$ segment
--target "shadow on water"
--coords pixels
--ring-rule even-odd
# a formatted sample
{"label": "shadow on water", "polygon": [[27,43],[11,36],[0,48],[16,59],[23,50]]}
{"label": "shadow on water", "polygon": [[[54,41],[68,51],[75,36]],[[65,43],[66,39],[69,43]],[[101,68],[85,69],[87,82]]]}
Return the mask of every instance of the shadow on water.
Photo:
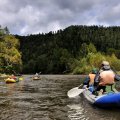
{"label": "shadow on water", "polygon": [[24,75],[24,80],[17,83],[9,84],[5,84],[4,80],[0,82],[0,120],[93,120],[97,119],[102,120],[108,120],[106,119],[113,120],[119,120],[119,110],[115,109],[116,110],[105,109],[101,109],[91,105],[88,102],[81,94],[81,96],[74,99],[69,99],[67,96],[67,91],[77,86],[82,82],[82,77],[84,76],[74,75],[41,75],[41,80],[36,80],[36,81],[31,79],[31,75]]}

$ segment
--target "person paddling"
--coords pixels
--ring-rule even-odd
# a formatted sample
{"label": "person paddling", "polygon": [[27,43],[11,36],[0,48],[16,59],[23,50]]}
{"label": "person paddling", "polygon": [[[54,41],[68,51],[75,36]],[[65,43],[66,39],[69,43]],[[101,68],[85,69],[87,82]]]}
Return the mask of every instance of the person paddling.
{"label": "person paddling", "polygon": [[100,91],[98,93],[98,95],[105,93],[103,92],[106,92],[106,85],[110,85],[110,86],[114,85],[116,79],[118,82],[120,79],[116,73],[112,70],[108,61],[103,61],[101,65],[101,69],[99,70],[98,74],[96,74],[94,81],[94,88],[95,88],[94,92],[96,91]]}
{"label": "person paddling", "polygon": [[89,74],[85,79],[83,83],[84,86],[82,87],[84,88],[88,87],[87,88],[89,87],[89,89],[92,93],[94,88],[93,86],[94,82],[94,79],[97,73],[98,72],[96,68],[93,68],[91,72],[90,74],[89,72]]}

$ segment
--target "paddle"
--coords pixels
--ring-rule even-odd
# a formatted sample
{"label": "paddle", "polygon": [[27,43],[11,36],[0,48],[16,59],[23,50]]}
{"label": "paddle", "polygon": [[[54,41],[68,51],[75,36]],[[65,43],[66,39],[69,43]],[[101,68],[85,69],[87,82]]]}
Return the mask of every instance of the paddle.
{"label": "paddle", "polygon": [[82,84],[78,87],[73,88],[67,92],[67,94],[69,98],[73,98],[76,97],[82,93],[85,89],[80,89],[80,86],[82,86]]}

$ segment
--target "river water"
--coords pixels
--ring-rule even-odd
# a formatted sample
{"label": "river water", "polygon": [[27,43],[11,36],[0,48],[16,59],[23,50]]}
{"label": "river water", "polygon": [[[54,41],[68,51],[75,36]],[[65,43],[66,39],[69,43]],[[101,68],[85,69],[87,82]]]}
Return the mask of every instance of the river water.
{"label": "river water", "polygon": [[31,79],[32,75],[24,75],[24,80],[21,81],[17,83],[7,84],[2,80],[0,82],[0,120],[120,120],[120,110],[118,109],[103,109],[97,108],[88,103],[88,102],[81,94],[81,96],[74,99],[69,99],[67,96],[67,91],[81,84],[82,80],[83,80],[83,76],[77,75],[41,75],[41,80],[33,80]]}

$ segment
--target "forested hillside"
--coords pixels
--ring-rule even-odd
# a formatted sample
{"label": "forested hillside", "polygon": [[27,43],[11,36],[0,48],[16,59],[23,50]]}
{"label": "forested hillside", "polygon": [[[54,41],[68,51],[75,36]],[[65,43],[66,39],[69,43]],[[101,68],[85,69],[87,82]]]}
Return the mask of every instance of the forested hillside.
{"label": "forested hillside", "polygon": [[20,50],[22,54],[23,68],[23,73],[31,73],[42,72],[42,74],[47,74],[45,73],[51,74],[72,73],[85,73],[89,72],[92,67],[99,67],[100,62],[107,59],[112,65],[112,66],[118,70],[120,70],[119,66],[120,64],[119,57],[120,59],[120,27],[114,26],[109,27],[97,26],[71,26],[63,30],[59,30],[55,32],[51,32],[44,34],[38,34],[34,35],[22,36],[16,35],[16,36],[20,41]]}

